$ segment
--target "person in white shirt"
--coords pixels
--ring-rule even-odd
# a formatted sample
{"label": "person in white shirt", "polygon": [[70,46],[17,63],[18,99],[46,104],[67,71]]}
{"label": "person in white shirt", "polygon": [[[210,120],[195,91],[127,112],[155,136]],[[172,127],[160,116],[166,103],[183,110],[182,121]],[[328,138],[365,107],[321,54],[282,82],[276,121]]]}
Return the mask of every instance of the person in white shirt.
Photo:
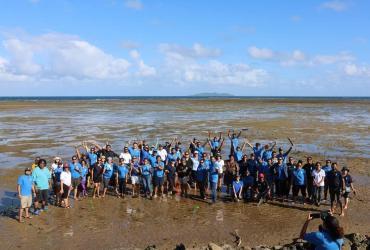
{"label": "person in white shirt", "polygon": [[325,185],[325,171],[321,169],[321,165],[318,161],[315,165],[316,169],[312,171],[313,183],[313,200],[316,205],[316,206],[320,206],[321,198],[321,194]]}
{"label": "person in white shirt", "polygon": [[64,208],[70,208],[69,201],[69,196],[71,189],[72,191],[72,186],[71,184],[72,180],[71,176],[70,167],[68,163],[64,163],[63,168],[64,171],[61,173],[60,178],[60,186],[61,184],[60,192],[63,200],[64,206]]}
{"label": "person in white shirt", "polygon": [[220,154],[219,153],[216,157],[216,167],[218,170],[219,175],[217,189],[219,191],[221,191],[223,176],[223,169],[225,164],[223,159],[222,159]]}
{"label": "person in white shirt", "polygon": [[163,147],[161,144],[159,144],[157,152],[157,156],[158,154],[161,158],[161,161],[164,162],[166,161],[167,156],[167,152]]}
{"label": "person in white shirt", "polygon": [[124,151],[120,154],[119,158],[122,159],[123,159],[123,163],[126,164],[127,164],[131,163],[132,157],[128,150],[128,147],[124,147]]}

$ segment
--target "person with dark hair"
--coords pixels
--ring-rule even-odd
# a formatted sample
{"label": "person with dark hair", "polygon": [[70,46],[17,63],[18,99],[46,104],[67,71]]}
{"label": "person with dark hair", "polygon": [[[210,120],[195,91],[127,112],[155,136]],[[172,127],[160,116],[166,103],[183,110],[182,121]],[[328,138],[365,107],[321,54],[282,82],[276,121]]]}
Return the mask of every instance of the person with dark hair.
{"label": "person with dark hair", "polygon": [[93,194],[93,198],[97,197],[100,198],[100,186],[102,181],[103,163],[102,159],[100,157],[95,164],[93,166],[91,173],[93,175],[91,175],[94,185]]}
{"label": "person with dark hair", "polygon": [[271,194],[270,193],[270,188],[267,182],[263,173],[260,173],[258,176],[258,180],[255,184],[255,188],[254,189],[256,198],[258,202],[257,206],[259,206],[263,203],[267,201]]}
{"label": "person with dark hair", "polygon": [[197,176],[196,174],[197,185],[199,188],[200,194],[200,198],[205,200],[206,198],[206,189],[208,181],[208,175],[209,167],[206,163],[205,165],[204,159],[201,159],[199,163],[199,165],[197,169]]}
{"label": "person with dark hair", "polygon": [[80,193],[78,189],[79,185],[80,187],[81,179],[81,174],[82,166],[78,161],[78,159],[76,155],[75,154],[72,158],[72,162],[70,162],[70,170],[72,177],[72,185],[74,188],[74,200],[78,201],[79,193]]}
{"label": "person with dark hair", "polygon": [[63,165],[63,172],[61,173],[60,180],[60,192],[62,200],[63,200],[64,208],[70,208],[69,202],[69,198],[70,192],[73,188],[72,183],[72,178],[70,170],[70,163],[69,165],[66,161]]}
{"label": "person with dark hair", "polygon": [[275,169],[275,179],[276,193],[277,197],[282,199],[283,202],[286,195],[287,183],[286,185],[288,178],[288,172],[286,164],[284,162],[282,157],[279,157],[277,162],[274,167]]}
{"label": "person with dark hair", "polygon": [[324,201],[327,201],[327,196],[329,188],[328,183],[327,177],[330,171],[332,171],[332,169],[331,160],[327,159],[326,161],[326,165],[322,167],[322,169],[325,173],[325,179],[324,183],[325,181],[324,190]]}
{"label": "person with dark hair", "polygon": [[312,173],[315,168],[315,164],[314,164],[311,156],[309,156],[306,158],[306,162],[303,168],[305,170],[307,179],[307,183],[306,187],[308,196],[307,195],[308,201],[312,202],[313,194],[313,178]]}
{"label": "person with dark hair", "polygon": [[[49,188],[51,185],[51,174],[49,170],[46,166],[46,160],[44,159],[40,159],[38,163],[38,167],[35,168],[32,172],[32,177],[34,184],[35,182],[36,195],[34,203],[35,211],[33,212],[37,215],[39,215],[40,211],[47,210],[48,210],[48,202]],[[42,208],[38,207],[40,202],[41,202],[42,206]]]}
{"label": "person with dark hair", "polygon": [[181,191],[181,196],[183,196],[187,197],[188,193],[189,186],[188,181],[189,183],[189,176],[191,171],[191,167],[190,169],[187,165],[186,157],[182,158],[180,163],[178,164],[177,169],[177,173],[178,179],[180,183]]}
{"label": "person with dark hair", "polygon": [[31,170],[31,168],[27,167],[24,172],[24,175],[19,176],[18,179],[17,184],[18,198],[20,199],[19,218],[18,217],[19,222],[24,222],[23,219],[23,210],[25,210],[25,218],[31,218],[33,217],[29,215],[29,208],[31,207],[32,203],[32,194],[36,195],[35,194],[35,189],[34,185],[32,181]]}
{"label": "person with dark hair", "polygon": [[336,201],[336,205],[338,205],[339,203],[341,213],[339,215],[344,216],[342,203],[341,200],[341,195],[343,187],[342,175],[340,171],[338,170],[338,166],[336,162],[335,162],[333,163],[332,164],[332,170],[328,173],[327,177],[328,187],[329,187],[330,201],[331,207],[330,211],[334,214],[334,209],[335,211],[334,205],[334,201]]}
{"label": "person with dark hair", "polygon": [[347,167],[343,167],[342,171],[343,181],[343,187],[344,191],[343,192],[343,196],[345,200],[344,208],[342,209],[346,210],[348,207],[349,200],[349,196],[351,191],[356,195],[356,191],[353,185],[353,180],[351,176],[349,174],[349,170]]}
{"label": "person with dark hair", "polygon": [[320,206],[321,198],[321,194],[322,194],[325,183],[325,171],[321,169],[321,164],[322,163],[318,162],[315,164],[315,168],[312,173],[313,179],[313,200],[316,206]]}
{"label": "person with dark hair", "polygon": [[296,201],[299,191],[301,192],[303,199],[303,204],[305,204],[306,192],[306,188],[307,178],[306,174],[305,169],[302,168],[302,162],[303,161],[299,160],[296,168],[293,172],[292,174],[293,192],[293,201]]}
{"label": "person with dark hair", "polygon": [[313,246],[315,250],[340,250],[344,242],[343,238],[344,236],[344,232],[343,228],[339,225],[339,221],[333,215],[329,214],[325,216],[320,216],[323,221],[322,225],[319,226],[319,231],[308,233],[306,233],[309,222],[313,219],[313,215],[309,214],[306,221],[301,229],[300,238],[308,242]]}

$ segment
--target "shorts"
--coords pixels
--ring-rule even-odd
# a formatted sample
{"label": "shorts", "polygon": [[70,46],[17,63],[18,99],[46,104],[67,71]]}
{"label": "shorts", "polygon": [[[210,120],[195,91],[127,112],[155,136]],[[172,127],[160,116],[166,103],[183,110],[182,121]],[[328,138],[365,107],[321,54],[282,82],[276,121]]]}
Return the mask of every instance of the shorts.
{"label": "shorts", "polygon": [[332,202],[336,201],[335,200],[339,202],[340,200],[340,189],[335,189],[333,190],[329,188],[330,200]]}
{"label": "shorts", "polygon": [[345,192],[343,195],[344,198],[349,198],[350,192]]}
{"label": "shorts", "polygon": [[109,187],[110,179],[111,178],[103,178],[103,188],[108,188]]}
{"label": "shorts", "polygon": [[95,177],[94,175],[93,182],[96,183],[101,183],[102,181],[102,177],[100,176]]}
{"label": "shorts", "polygon": [[49,190],[47,189],[43,189],[45,190],[37,190],[36,194],[35,201],[40,202],[47,202],[49,193]]}
{"label": "shorts", "polygon": [[60,187],[61,185],[60,184],[62,183],[58,182],[54,182],[53,186],[53,190],[54,194],[58,194],[59,193],[61,188]]}
{"label": "shorts", "polygon": [[189,177],[188,176],[184,176],[186,177],[179,178],[180,184],[187,184],[189,180]]}
{"label": "shorts", "polygon": [[131,176],[131,183],[132,185],[139,184],[139,176]]}
{"label": "shorts", "polygon": [[153,182],[154,180],[154,185],[155,187],[162,186],[164,182],[164,178],[163,177],[159,177],[155,176]]}
{"label": "shorts", "polygon": [[65,184],[63,184],[63,190],[62,199],[66,199],[68,196],[70,188],[70,186],[68,186]]}
{"label": "shorts", "polygon": [[21,196],[20,200],[21,206],[22,209],[31,207],[32,203],[32,195],[28,195],[30,196]]}
{"label": "shorts", "polygon": [[81,179],[79,178],[72,178],[72,186],[77,189],[80,184]]}

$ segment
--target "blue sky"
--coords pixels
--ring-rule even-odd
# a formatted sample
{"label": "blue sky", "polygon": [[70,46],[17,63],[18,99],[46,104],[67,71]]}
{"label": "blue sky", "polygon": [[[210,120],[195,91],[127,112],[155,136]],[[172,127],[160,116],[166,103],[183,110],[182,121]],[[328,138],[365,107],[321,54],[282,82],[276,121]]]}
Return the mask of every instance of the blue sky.
{"label": "blue sky", "polygon": [[202,92],[225,92],[237,95],[278,96],[370,96],[370,19],[369,14],[370,2],[365,0],[277,1],[228,1],[132,0],[80,1],[58,0],[54,1],[40,0],[2,0],[0,12],[0,83],[2,96],[37,95],[186,95]]}

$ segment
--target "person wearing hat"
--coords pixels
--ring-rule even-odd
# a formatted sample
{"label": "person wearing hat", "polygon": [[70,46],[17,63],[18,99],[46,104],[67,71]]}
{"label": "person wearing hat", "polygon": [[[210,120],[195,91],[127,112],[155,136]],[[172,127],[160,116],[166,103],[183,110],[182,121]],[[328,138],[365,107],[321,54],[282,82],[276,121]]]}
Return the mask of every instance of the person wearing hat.
{"label": "person wearing hat", "polygon": [[351,176],[349,174],[349,170],[347,167],[343,167],[342,171],[343,181],[343,186],[344,188],[343,192],[343,196],[345,200],[344,206],[343,208],[344,210],[348,209],[349,200],[349,196],[351,191],[356,195],[356,191],[353,185],[353,180]]}
{"label": "person wearing hat", "polygon": [[18,177],[17,186],[18,198],[20,199],[19,218],[19,222],[24,222],[23,219],[23,210],[25,210],[25,218],[32,218],[29,213],[29,208],[31,207],[32,203],[32,194],[36,195],[35,194],[35,188],[32,180],[31,171],[32,173],[31,168],[27,167],[24,174]]}
{"label": "person wearing hat", "polygon": [[73,187],[72,186],[72,175],[70,171],[70,163],[69,165],[66,161],[63,165],[63,171],[60,176],[60,190],[61,198],[63,199],[64,207],[65,208],[70,208],[69,201],[69,194]]}
{"label": "person wearing hat", "polygon": [[338,250],[342,249],[344,233],[343,227],[340,226],[338,219],[331,214],[330,213],[325,216],[324,217],[322,213],[320,216],[322,220],[322,224],[319,226],[319,230],[315,232],[306,233],[309,223],[314,218],[311,213],[309,213],[307,219],[302,228],[300,234],[300,238],[310,243],[312,247],[309,249],[314,249],[319,250],[323,249]]}
{"label": "person wearing hat", "polygon": [[237,173],[236,178],[233,182],[232,187],[233,185],[233,197],[234,201],[238,202],[239,201],[242,199],[243,184],[244,183],[240,181],[240,175],[238,174]]}
{"label": "person wearing hat", "polygon": [[255,184],[255,188],[254,189],[257,201],[258,201],[258,206],[260,205],[268,199],[270,195],[270,188],[267,182],[263,173],[260,173],[258,176],[258,180]]}

